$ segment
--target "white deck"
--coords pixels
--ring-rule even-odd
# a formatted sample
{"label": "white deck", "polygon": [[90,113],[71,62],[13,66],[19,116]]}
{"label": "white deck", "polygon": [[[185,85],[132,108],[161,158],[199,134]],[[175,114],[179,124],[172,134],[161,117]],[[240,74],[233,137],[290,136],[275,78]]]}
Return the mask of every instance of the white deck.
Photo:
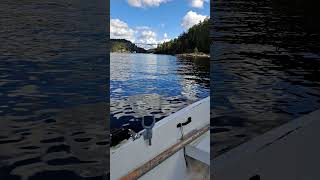
{"label": "white deck", "polygon": [[261,180],[316,180],[320,179],[319,163],[320,161],[320,142],[319,138],[320,132],[320,110],[314,112],[292,121],[286,124],[268,132],[221,155],[214,159],[211,168],[214,176],[214,180],[235,180],[239,179],[244,180],[248,180],[255,175],[259,175]]}
{"label": "white deck", "polygon": [[[181,137],[180,130],[176,124],[184,122],[190,117],[192,118],[192,122],[182,128],[185,135],[193,130],[202,128],[210,123],[210,98],[208,97],[191,105],[163,119],[155,124],[153,131],[152,146],[149,146],[142,137],[134,141],[130,139],[119,147],[113,148],[110,149],[110,161],[112,162],[110,165],[110,179],[114,180],[118,179],[138,167],[150,160],[179,141]],[[140,178],[141,179],[154,179],[173,180],[186,179],[186,169],[182,149],[175,154],[156,167]]]}
{"label": "white deck", "polygon": [[204,163],[210,166],[210,132],[207,132],[199,138],[194,142],[187,146],[186,147],[186,154],[191,157]]}

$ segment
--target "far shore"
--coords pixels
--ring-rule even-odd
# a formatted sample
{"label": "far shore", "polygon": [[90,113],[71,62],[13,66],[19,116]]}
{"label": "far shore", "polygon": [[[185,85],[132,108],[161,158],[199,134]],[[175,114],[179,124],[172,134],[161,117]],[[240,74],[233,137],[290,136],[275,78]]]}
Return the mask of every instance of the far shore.
{"label": "far shore", "polygon": [[188,58],[210,58],[210,55],[209,54],[201,53],[184,53],[182,54],[176,54],[175,56],[179,57]]}
{"label": "far shore", "polygon": [[[157,54],[159,55],[172,55],[177,57],[186,58],[210,58],[210,54],[200,53],[183,53],[181,54]],[[127,52],[122,51],[124,52],[111,52],[114,53],[132,53],[134,52],[125,51]],[[144,54],[154,54],[152,53],[141,53]],[[158,53],[154,53],[156,54]]]}

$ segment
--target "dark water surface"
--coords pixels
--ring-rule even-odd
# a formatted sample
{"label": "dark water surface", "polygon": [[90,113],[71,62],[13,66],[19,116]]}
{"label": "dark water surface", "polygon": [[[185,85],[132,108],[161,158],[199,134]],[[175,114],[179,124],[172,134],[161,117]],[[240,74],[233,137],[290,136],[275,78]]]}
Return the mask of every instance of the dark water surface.
{"label": "dark water surface", "polygon": [[56,179],[103,179],[103,175],[107,172],[109,167],[108,150],[109,143],[106,130],[107,88],[106,34],[107,8],[106,2],[94,0],[89,2],[80,0],[62,1],[63,0],[49,1],[44,0],[12,1],[3,0],[0,6],[0,125],[0,180],[23,179],[41,180]]}
{"label": "dark water surface", "polygon": [[208,58],[200,59],[194,59],[176,58],[175,56],[150,54],[129,54],[111,53],[111,60],[110,64],[111,70],[110,86],[111,100],[110,104],[111,114],[111,121],[112,145],[114,145],[128,137],[127,129],[129,128],[137,132],[142,131],[141,118],[147,116],[154,116],[157,121],[187,106],[192,103],[208,96],[210,91],[210,84],[209,73],[210,63]]}
{"label": "dark water surface", "polygon": [[254,137],[291,120],[320,108],[320,52],[319,13],[313,11],[312,6],[317,5],[308,1],[298,1],[295,5],[293,1],[249,0],[215,0],[213,8],[213,28],[210,33],[213,40],[211,68],[212,87],[212,100],[211,104],[212,112],[212,122],[215,126],[211,132],[213,141],[213,155],[216,156]]}

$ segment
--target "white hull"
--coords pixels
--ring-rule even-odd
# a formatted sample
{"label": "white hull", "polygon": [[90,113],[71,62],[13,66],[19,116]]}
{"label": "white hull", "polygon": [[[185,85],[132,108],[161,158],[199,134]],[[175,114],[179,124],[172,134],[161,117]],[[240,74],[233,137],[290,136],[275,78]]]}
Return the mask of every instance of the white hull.
{"label": "white hull", "polygon": [[[133,141],[131,139],[120,145],[119,147],[111,148],[110,153],[111,158],[110,171],[110,176],[111,180],[120,179],[160,154],[181,141],[181,133],[180,128],[177,128],[177,124],[185,122],[191,116],[191,122],[183,127],[183,135],[191,134],[194,131],[210,125],[210,98],[208,97],[189,106],[167,117],[156,123],[153,129],[152,145],[150,147],[143,137],[141,137]],[[186,146],[186,153],[190,159],[188,168],[186,166],[183,149],[179,150],[171,156],[139,178],[139,179],[144,180],[155,179],[162,180],[196,179],[191,177],[201,176],[199,174],[195,173],[197,166],[206,166],[207,170],[205,176],[209,177],[209,173],[210,153],[209,149],[210,145],[210,133],[208,131]],[[194,164],[199,164],[196,166],[191,166]],[[193,160],[197,158],[197,162]]]}
{"label": "white hull", "polygon": [[316,180],[320,179],[319,165],[320,159],[320,142],[319,138],[320,120],[320,110],[318,110],[281,126],[270,131],[215,158],[212,164],[211,169],[213,173],[214,180],[237,180],[239,179],[248,180]]}

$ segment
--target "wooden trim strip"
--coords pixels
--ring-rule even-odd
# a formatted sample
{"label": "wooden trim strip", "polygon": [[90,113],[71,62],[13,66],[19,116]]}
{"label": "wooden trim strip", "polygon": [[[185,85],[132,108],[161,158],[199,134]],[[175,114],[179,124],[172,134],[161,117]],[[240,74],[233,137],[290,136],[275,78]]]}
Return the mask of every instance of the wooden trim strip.
{"label": "wooden trim strip", "polygon": [[171,156],[190,143],[202,135],[210,129],[210,125],[209,124],[204,127],[200,129],[192,131],[185,136],[184,135],[184,139],[177,143],[173,145],[169,148],[158,155],[149,161],[132,171],[126,175],[121,177],[120,180],[135,180],[142,176],[155,167]]}

